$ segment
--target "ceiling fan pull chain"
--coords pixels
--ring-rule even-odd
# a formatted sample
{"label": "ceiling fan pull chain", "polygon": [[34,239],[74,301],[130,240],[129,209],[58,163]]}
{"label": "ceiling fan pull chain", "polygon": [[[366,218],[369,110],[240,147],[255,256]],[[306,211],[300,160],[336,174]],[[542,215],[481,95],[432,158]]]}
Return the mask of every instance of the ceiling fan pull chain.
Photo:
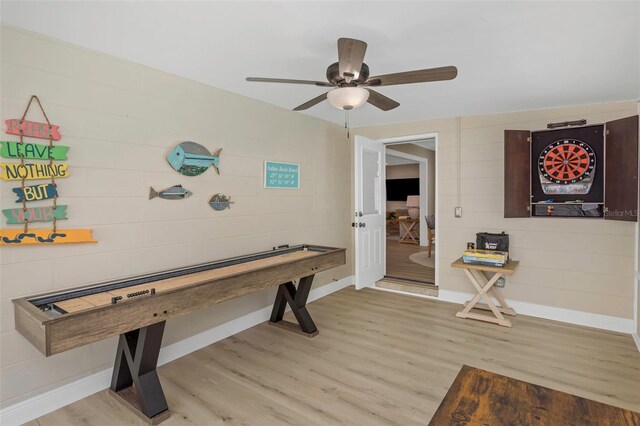
{"label": "ceiling fan pull chain", "polygon": [[347,131],[347,139],[351,138],[350,137],[350,133],[349,118],[349,109],[345,109],[345,128]]}

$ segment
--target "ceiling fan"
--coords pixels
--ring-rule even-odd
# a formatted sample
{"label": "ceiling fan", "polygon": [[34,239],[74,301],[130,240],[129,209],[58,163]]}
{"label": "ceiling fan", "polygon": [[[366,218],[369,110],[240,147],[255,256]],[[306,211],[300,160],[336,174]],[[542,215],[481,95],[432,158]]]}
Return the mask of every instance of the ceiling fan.
{"label": "ceiling fan", "polygon": [[376,76],[369,76],[369,66],[363,62],[367,46],[365,42],[349,38],[339,38],[337,42],[338,48],[338,62],[332,64],[327,68],[326,75],[328,82],[304,80],[274,78],[246,77],[247,81],[257,82],[286,83],[311,85],[334,88],[296,107],[294,111],[305,110],[327,99],[334,107],[345,110],[355,109],[367,102],[384,111],[390,110],[398,107],[399,103],[370,88],[375,87],[448,80],[454,79],[457,75],[457,67],[449,66],[396,73]]}

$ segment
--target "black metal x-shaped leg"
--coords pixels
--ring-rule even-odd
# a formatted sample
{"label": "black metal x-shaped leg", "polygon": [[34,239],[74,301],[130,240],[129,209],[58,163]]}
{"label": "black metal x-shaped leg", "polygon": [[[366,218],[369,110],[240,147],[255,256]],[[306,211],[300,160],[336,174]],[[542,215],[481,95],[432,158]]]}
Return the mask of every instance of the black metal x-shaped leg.
{"label": "black metal x-shaped leg", "polygon": [[156,370],[165,325],[164,321],[146,327],[125,333],[120,335],[112,379],[111,388],[113,392],[150,421],[156,423],[167,418],[169,413],[167,403]]}
{"label": "black metal x-shaped leg", "polygon": [[[289,330],[299,332],[310,337],[314,337],[318,334],[318,330],[307,309],[306,304],[314,277],[314,274],[300,279],[297,289],[292,282],[288,282],[279,286],[269,324],[276,325]],[[289,304],[294,315],[298,323],[299,328],[294,324],[283,320],[284,315],[287,303]]]}

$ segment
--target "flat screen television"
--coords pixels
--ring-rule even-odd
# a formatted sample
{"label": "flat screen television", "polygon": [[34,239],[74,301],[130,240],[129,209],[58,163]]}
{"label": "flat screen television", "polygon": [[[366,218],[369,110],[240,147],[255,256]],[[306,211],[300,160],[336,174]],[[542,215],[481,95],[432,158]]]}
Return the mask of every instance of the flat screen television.
{"label": "flat screen television", "polygon": [[419,186],[419,178],[409,178],[407,179],[387,179],[386,183],[387,201],[406,201],[408,196],[413,195],[420,195]]}

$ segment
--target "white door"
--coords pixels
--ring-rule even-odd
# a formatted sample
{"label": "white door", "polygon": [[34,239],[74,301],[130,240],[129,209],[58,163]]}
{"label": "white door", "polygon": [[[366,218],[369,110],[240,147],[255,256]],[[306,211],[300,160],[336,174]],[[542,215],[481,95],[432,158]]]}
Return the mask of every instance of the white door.
{"label": "white door", "polygon": [[384,145],[382,143],[359,136],[355,136],[355,204],[356,210],[354,215],[355,239],[355,281],[356,289],[372,286],[384,276],[385,270],[385,216],[385,208],[383,204],[385,199],[385,189],[383,185],[385,173]]}

